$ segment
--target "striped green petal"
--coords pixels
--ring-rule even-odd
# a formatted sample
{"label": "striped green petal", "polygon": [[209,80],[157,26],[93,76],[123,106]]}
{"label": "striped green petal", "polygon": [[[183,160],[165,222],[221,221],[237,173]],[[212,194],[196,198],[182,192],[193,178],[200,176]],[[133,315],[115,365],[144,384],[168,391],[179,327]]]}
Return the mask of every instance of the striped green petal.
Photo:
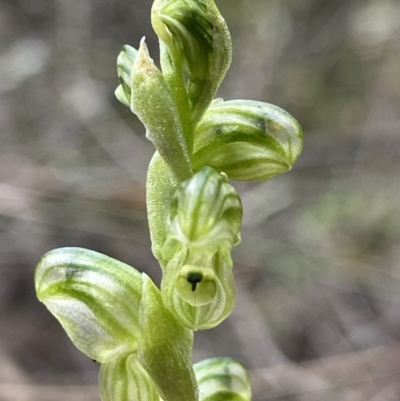
{"label": "striped green petal", "polygon": [[207,248],[217,251],[221,248],[231,248],[238,243],[242,217],[242,207],[240,198],[233,186],[229,184],[226,176],[219,173],[207,165],[189,179],[178,186],[175,192],[171,208],[171,222],[163,252],[165,258],[169,259],[173,257],[175,241],[183,246]]}
{"label": "striped green petal", "polygon": [[100,392],[102,401],[159,401],[159,396],[153,382],[147,373],[138,361],[135,354],[123,354],[101,365],[99,377]]}
{"label": "striped green petal", "polygon": [[135,351],[139,329],[139,309],[142,286],[142,279],[140,273],[128,265],[96,252],[80,248],[60,248],[49,252],[40,261],[35,271],[35,284],[37,296],[59,321],[76,347],[91,358],[100,362],[105,362],[113,355],[121,353]]}
{"label": "striped green petal", "polygon": [[131,90],[132,73],[133,65],[137,55],[137,50],[129,45],[124,45],[117,59],[117,74],[120,81],[120,85],[116,88],[115,94],[118,100],[126,106],[130,108]]}
{"label": "striped green petal", "polygon": [[[174,64],[183,67],[181,71],[174,72],[187,77],[187,89],[193,112],[192,118],[195,122],[199,121],[215,94],[230,64],[232,55],[232,47],[230,33],[224,20],[215,4],[214,0],[155,0],[152,9],[152,25],[158,36],[169,48],[169,52],[163,52],[160,56],[175,58]],[[162,65],[167,63],[162,60]]]}
{"label": "striped green petal", "polygon": [[251,401],[251,389],[249,377],[245,368],[238,362],[230,358],[217,357],[204,360],[194,365],[194,369],[199,388],[199,401]]}
{"label": "striped green petal", "polygon": [[194,169],[199,170],[205,165],[209,165],[218,171],[225,172],[230,178],[243,181],[263,180],[268,179],[289,170],[297,159],[302,149],[303,137],[300,125],[291,115],[279,107],[266,103],[248,100],[234,100],[228,101],[216,100],[209,108],[196,129],[193,160]]}
{"label": "striped green petal", "polygon": [[193,344],[193,333],[179,324],[177,320],[164,305],[159,291],[149,277],[143,274],[143,295],[140,307],[140,322],[142,334],[138,342],[138,359],[153,380],[160,396],[165,401],[197,401],[197,387],[191,360],[191,352]]}

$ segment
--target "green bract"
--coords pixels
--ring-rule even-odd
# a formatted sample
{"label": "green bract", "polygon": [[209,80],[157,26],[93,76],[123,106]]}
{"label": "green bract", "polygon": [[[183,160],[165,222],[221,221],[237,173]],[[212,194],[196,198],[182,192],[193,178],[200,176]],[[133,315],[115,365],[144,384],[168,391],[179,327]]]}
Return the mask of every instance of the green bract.
{"label": "green bract", "polygon": [[166,240],[166,237],[170,222],[170,211],[175,185],[168,166],[157,151],[151,161],[148,169],[146,187],[146,198],[147,210],[153,254],[159,261],[163,268],[166,262],[162,259],[162,249]]}
{"label": "green bract", "polygon": [[168,164],[172,172],[178,180],[183,180],[189,178],[191,174],[190,160],[177,108],[174,102],[169,89],[162,74],[150,57],[145,43],[142,39],[133,67],[132,74],[132,80],[131,109],[138,117],[142,122],[146,128],[148,137],[153,143],[160,154]]}
{"label": "green bract", "polygon": [[302,149],[302,131],[298,122],[288,113],[279,107],[266,103],[247,100],[238,100],[224,101],[217,99],[209,108],[201,121],[197,126],[194,146],[193,165],[195,170],[201,169],[205,164],[211,166],[217,170],[225,172],[230,178],[244,181],[265,180],[289,170],[297,159]]}
{"label": "green bract", "polygon": [[197,401],[197,385],[191,363],[191,351],[193,343],[193,333],[180,325],[174,316],[167,310],[163,304],[159,290],[146,275],[143,276],[143,299],[140,308],[141,339],[138,350],[139,360],[153,379],[163,400],[180,401]]}

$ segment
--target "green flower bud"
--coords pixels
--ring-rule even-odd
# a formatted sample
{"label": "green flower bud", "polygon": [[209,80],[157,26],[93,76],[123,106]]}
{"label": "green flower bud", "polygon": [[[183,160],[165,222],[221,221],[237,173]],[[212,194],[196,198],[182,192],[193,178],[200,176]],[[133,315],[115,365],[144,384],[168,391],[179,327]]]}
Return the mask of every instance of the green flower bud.
{"label": "green flower bud", "polygon": [[116,354],[135,352],[139,331],[138,313],[142,292],[142,279],[140,274],[130,266],[106,256],[93,251],[79,248],[60,248],[47,253],[40,261],[35,271],[35,283],[37,296],[59,321],[76,347],[92,359],[101,362],[106,362]]}
{"label": "green flower bud", "polygon": [[141,339],[138,344],[138,357],[140,362],[155,383],[161,398],[165,401],[197,401],[197,385],[192,366],[191,353],[193,342],[193,332],[183,327],[164,305],[159,291],[149,277],[143,274],[143,295],[140,310]]}
{"label": "green flower bud", "polygon": [[123,354],[107,362],[102,364],[100,368],[99,381],[101,397],[102,401],[159,401],[160,398],[153,382],[148,374],[138,361],[136,355],[132,354]]}
{"label": "green flower bud", "polygon": [[162,259],[168,262],[165,268],[161,287],[161,291],[165,305],[172,311],[182,324],[194,330],[205,329],[216,326],[229,315],[233,308],[235,300],[235,286],[232,271],[232,262],[230,254],[231,248],[240,241],[240,230],[242,214],[242,209],[240,199],[233,187],[228,183],[226,177],[218,173],[210,167],[204,167],[189,180],[179,185],[175,193],[171,210],[171,222],[162,253]]}
{"label": "green flower bud", "polygon": [[121,103],[130,108],[131,104],[131,89],[132,73],[133,65],[138,53],[136,49],[128,45],[124,45],[117,59],[117,74],[121,84],[117,88],[115,92],[116,97]]}
{"label": "green flower bud", "polygon": [[131,106],[132,110],[142,122],[146,128],[148,138],[150,139],[173,173],[178,181],[182,181],[190,177],[192,173],[190,160],[177,109],[167,84],[161,72],[155,65],[153,61],[150,57],[145,43],[142,39],[137,56],[133,65],[132,75],[131,98]]}
{"label": "green flower bud", "polygon": [[261,102],[246,100],[233,100],[225,102],[219,99],[214,101],[197,127],[195,136],[193,164],[195,170],[201,169],[203,165],[208,165],[221,172],[225,172],[230,178],[244,181],[263,180],[268,179],[289,170],[297,159],[302,149],[303,140],[301,127],[291,115],[277,106]]}
{"label": "green flower bud", "polygon": [[251,389],[249,377],[247,371],[241,364],[230,358],[224,358],[218,357],[204,360],[194,365],[194,369],[199,388],[199,401],[219,401],[223,400],[236,401],[251,401]]}
{"label": "green flower bud", "polygon": [[232,45],[230,35],[226,24],[213,0],[154,0],[152,11],[152,21],[153,27],[160,39],[168,46],[169,52],[162,53],[162,57],[174,58],[174,66],[182,66],[182,71],[176,71],[177,74],[182,74],[188,78],[188,92],[193,111],[193,120],[197,122],[201,117],[213,98],[231,62]]}

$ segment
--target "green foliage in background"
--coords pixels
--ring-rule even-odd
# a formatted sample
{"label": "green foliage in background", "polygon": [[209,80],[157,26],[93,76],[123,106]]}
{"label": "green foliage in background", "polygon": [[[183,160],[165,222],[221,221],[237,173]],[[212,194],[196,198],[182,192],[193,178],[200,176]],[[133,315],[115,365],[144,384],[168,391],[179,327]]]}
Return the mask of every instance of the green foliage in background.
{"label": "green foliage in background", "polygon": [[143,39],[138,50],[125,44],[117,60],[117,70],[120,83],[116,91],[117,98],[135,113],[145,126],[147,136],[154,144],[156,151],[148,169],[147,190],[147,205],[153,252],[164,272],[160,291],[148,276],[123,263],[90,250],[75,248],[56,249],[46,254],[36,268],[35,277],[37,296],[58,319],[77,348],[100,364],[100,390],[103,401],[154,400],[176,401],[221,400],[250,401],[251,393],[247,372],[239,363],[228,358],[213,358],[192,366],[193,331],[215,327],[230,315],[235,303],[235,286],[232,268],[231,249],[240,242],[242,207],[239,195],[228,179],[248,181],[269,179],[290,169],[302,150],[302,133],[299,124],[286,112],[276,106],[256,101],[213,99],[230,63],[232,46],[229,31],[213,0],[155,0],[152,10],[152,24],[160,40],[161,70],[155,65]]}

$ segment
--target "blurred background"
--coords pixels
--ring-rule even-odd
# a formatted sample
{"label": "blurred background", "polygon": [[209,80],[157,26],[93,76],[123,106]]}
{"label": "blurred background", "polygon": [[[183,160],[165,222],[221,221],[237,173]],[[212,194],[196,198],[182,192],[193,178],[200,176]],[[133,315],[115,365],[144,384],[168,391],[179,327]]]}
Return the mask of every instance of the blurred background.
{"label": "blurred background", "polygon": [[[239,298],[234,313],[218,328],[196,334],[194,361],[215,355],[235,357],[251,370],[255,401],[273,400],[288,401],[395,401],[400,399],[400,4],[399,0],[220,0],[216,1],[231,30],[234,48],[233,64],[218,94],[225,99],[240,98],[271,102],[289,111],[303,126],[305,138],[304,151],[291,172],[264,183],[235,183],[244,203],[242,243],[233,251]],[[87,247],[121,260],[148,274],[159,284],[161,275],[157,264],[151,253],[145,206],[145,176],[153,149],[136,117],[116,100],[113,93],[117,85],[115,62],[123,43],[137,47],[141,37],[145,35],[152,57],[157,60],[158,44],[150,24],[151,0],[0,0],[0,401],[98,401],[97,378],[98,366],[74,348],[57,322],[35,298],[32,273],[40,257],[50,249],[65,246]]]}

